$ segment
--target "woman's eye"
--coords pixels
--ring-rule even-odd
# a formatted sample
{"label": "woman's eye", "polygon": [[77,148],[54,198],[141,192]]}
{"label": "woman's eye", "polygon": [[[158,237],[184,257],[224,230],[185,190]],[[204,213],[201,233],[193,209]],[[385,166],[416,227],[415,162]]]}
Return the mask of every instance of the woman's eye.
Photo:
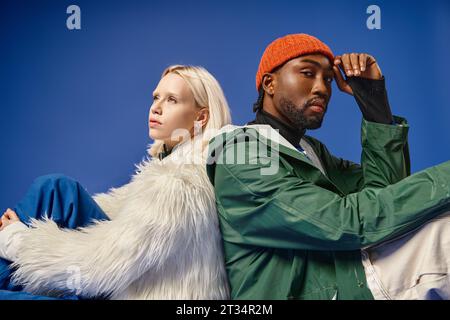
{"label": "woman's eye", "polygon": [[153,100],[155,101],[159,99],[159,96],[153,96]]}
{"label": "woman's eye", "polygon": [[328,83],[332,83],[333,82],[333,78],[331,77],[327,77],[326,80]]}
{"label": "woman's eye", "polygon": [[170,98],[169,96],[168,101],[175,103],[177,102],[175,98],[171,97]]}
{"label": "woman's eye", "polygon": [[313,76],[313,73],[309,71],[302,71],[301,73],[305,75],[306,76],[311,77],[309,76]]}

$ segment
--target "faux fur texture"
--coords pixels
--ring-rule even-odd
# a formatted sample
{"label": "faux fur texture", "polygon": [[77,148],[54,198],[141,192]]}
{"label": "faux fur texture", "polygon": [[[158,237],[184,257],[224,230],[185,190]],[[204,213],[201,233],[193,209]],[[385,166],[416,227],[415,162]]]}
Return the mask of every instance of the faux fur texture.
{"label": "faux fur texture", "polygon": [[87,227],[78,230],[60,229],[51,219],[34,220],[30,229],[24,232],[18,248],[18,258],[12,265],[17,269],[13,275],[13,282],[24,286],[25,290],[32,293],[56,296],[73,293],[87,297],[105,297],[113,299],[228,299],[229,291],[225,268],[213,187],[209,181],[203,164],[188,164],[173,160],[176,154],[186,150],[186,146],[177,149],[169,156],[162,160],[146,160],[139,164],[130,182],[120,188],[110,189],[108,193],[94,195],[94,199],[112,220],[108,221],[98,221]]}

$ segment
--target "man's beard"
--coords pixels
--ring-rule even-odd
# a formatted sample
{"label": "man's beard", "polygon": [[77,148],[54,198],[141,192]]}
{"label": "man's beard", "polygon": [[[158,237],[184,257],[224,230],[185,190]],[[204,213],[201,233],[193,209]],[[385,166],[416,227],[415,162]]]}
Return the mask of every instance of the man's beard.
{"label": "man's beard", "polygon": [[291,122],[296,128],[300,129],[316,129],[321,127],[324,115],[319,114],[306,117],[304,113],[307,108],[307,101],[303,106],[303,108],[300,108],[291,101],[283,97],[280,101],[280,107],[283,113]]}

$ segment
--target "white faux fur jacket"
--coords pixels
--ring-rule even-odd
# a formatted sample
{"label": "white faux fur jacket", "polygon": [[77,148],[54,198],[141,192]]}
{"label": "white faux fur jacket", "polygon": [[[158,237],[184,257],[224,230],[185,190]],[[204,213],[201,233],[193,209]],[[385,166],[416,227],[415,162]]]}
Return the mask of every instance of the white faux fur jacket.
{"label": "white faux fur jacket", "polygon": [[111,188],[108,193],[94,195],[94,199],[112,221],[98,221],[94,224],[78,230],[61,229],[51,220],[34,220],[31,227],[21,233],[21,240],[17,245],[17,259],[12,263],[17,269],[12,276],[13,283],[23,285],[26,291],[37,294],[56,295],[74,293],[87,297],[106,296],[111,299],[228,299],[229,292],[215,202],[214,190],[208,179],[204,163],[190,164],[180,163],[180,153],[192,150],[192,143],[188,142],[174,149],[173,153],[162,160],[156,159],[146,160],[137,166],[136,172],[129,183],[119,188]]}

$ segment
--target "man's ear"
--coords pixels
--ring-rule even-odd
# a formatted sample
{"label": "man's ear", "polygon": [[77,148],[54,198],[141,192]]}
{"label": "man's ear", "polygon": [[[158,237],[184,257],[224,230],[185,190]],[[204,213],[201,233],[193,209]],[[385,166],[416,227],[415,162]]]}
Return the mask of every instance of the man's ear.
{"label": "man's ear", "polygon": [[199,122],[200,122],[202,128],[204,128],[208,122],[209,118],[209,108],[205,107],[203,107],[197,112],[197,116],[196,121]]}
{"label": "man's ear", "polygon": [[262,87],[265,92],[266,93],[271,96],[274,94],[274,87],[276,84],[276,75],[273,73],[266,73],[263,75],[262,82]]}

